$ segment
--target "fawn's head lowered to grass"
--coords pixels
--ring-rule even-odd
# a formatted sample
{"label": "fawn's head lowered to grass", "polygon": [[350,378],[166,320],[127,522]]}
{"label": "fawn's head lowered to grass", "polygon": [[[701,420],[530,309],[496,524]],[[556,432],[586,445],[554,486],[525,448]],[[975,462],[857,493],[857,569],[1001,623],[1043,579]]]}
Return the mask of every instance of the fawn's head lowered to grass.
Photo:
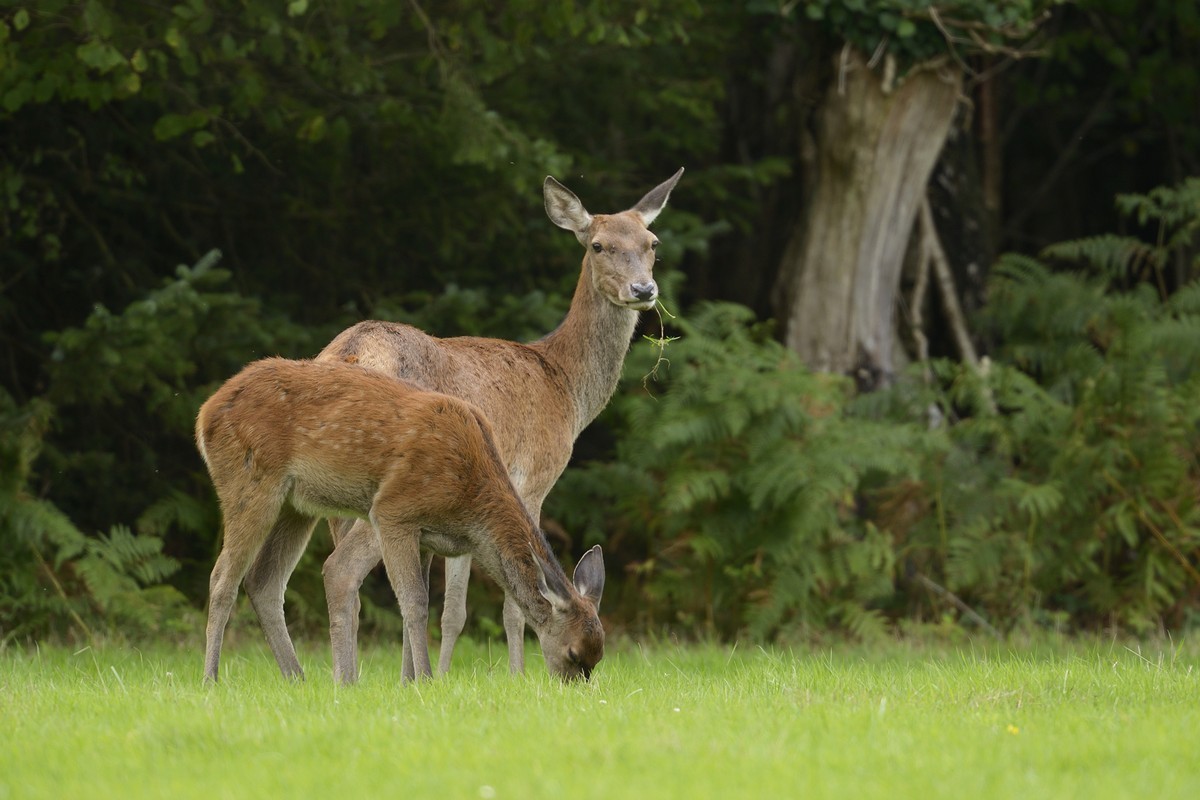
{"label": "fawn's head lowered to grass", "polygon": [[601,548],[597,544],[581,558],[574,572],[572,585],[568,585],[564,575],[530,549],[538,574],[538,591],[551,605],[550,619],[536,630],[549,671],[568,680],[581,677],[587,680],[604,653],[604,632],[597,614],[605,579]]}

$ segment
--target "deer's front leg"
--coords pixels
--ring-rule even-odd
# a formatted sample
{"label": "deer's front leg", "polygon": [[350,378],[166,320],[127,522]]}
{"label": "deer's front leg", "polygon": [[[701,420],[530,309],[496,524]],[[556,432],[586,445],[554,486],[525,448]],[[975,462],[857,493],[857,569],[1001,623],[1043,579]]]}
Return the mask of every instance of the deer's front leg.
{"label": "deer's front leg", "polygon": [[[380,542],[383,559],[390,583],[398,600],[404,623],[404,647],[410,652],[413,675],[404,675],[405,679],[432,677],[427,641],[428,613],[427,564],[422,563],[420,548],[420,529],[417,525],[392,524],[385,518],[373,519]],[[404,656],[406,673],[409,656]]]}
{"label": "deer's front leg", "polygon": [[379,562],[381,556],[379,538],[370,524],[356,520],[352,526],[338,525],[343,534],[335,537],[336,547],[324,564],[322,569],[329,614],[334,680],[342,684],[351,684],[358,680],[356,645],[359,611],[359,590],[366,576]]}
{"label": "deer's front leg", "polygon": [[503,607],[503,619],[509,654],[510,673],[516,674],[524,671],[524,639],[525,621],[523,613],[511,596],[506,594]]}
{"label": "deer's front leg", "polygon": [[441,641],[439,655],[439,673],[444,674],[449,671],[456,642],[465,626],[466,616],[466,597],[471,568],[472,556],[468,554],[462,556],[445,558],[445,584],[443,613],[441,623]]}

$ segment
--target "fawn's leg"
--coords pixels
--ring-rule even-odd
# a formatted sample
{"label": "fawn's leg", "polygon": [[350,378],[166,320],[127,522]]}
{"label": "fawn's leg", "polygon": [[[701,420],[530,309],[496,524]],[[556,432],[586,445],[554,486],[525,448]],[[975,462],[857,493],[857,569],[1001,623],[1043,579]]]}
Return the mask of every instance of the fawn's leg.
{"label": "fawn's leg", "polygon": [[409,649],[415,679],[431,677],[432,672],[429,659],[427,634],[428,624],[428,562],[423,563],[420,548],[420,525],[402,523],[381,517],[374,520],[379,537],[385,566],[404,619],[404,643]]}
{"label": "fawn's leg", "polygon": [[[211,572],[206,633],[205,679],[215,683],[218,679],[218,671],[223,635],[236,600],[239,585],[251,566],[270,533],[282,507],[282,497],[279,491],[258,495],[259,499],[236,491],[221,491],[219,486],[218,491],[225,516],[222,549]],[[238,503],[226,502],[227,496],[237,496],[242,498]]]}
{"label": "fawn's leg", "polygon": [[245,588],[279,667],[285,677],[303,679],[303,671],[298,661],[287,629],[284,612],[284,596],[287,582],[310,539],[316,520],[298,512],[286,503],[245,577]]}
{"label": "fawn's leg", "polygon": [[466,597],[471,568],[471,555],[445,558],[445,584],[444,605],[441,623],[441,641],[439,655],[439,673],[445,674],[449,671],[456,642],[465,626],[466,616]]}
{"label": "fawn's leg", "polygon": [[[365,577],[380,562],[381,554],[378,536],[369,523],[357,519],[349,529],[341,520],[336,527],[343,533],[340,537],[335,533],[335,548],[322,566],[329,614],[334,680],[342,684],[355,683],[358,678],[356,644],[360,606],[359,590]],[[334,521],[330,521],[331,532],[335,527]]]}

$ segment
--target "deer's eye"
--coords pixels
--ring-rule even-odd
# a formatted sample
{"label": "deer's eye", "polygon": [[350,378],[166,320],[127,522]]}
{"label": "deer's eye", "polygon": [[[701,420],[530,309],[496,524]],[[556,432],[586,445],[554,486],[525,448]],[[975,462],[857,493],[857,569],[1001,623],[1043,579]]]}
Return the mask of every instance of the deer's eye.
{"label": "deer's eye", "polygon": [[653,241],[652,241],[650,246],[652,250],[656,249],[659,244],[659,240],[655,240]]}
{"label": "deer's eye", "polygon": [[592,242],[592,248],[594,252],[599,253],[603,252],[603,246],[598,242]]}

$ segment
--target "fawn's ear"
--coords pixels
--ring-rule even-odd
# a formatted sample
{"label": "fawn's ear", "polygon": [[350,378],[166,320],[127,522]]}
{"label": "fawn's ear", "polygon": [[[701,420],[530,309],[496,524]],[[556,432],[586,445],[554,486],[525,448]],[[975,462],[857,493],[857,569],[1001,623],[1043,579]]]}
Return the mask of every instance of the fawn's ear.
{"label": "fawn's ear", "polygon": [[573,578],[574,585],[579,593],[593,602],[598,611],[602,595],[605,579],[605,572],[600,545],[596,545],[581,557],[574,571]]}
{"label": "fawn's ear", "polygon": [[575,233],[580,242],[586,246],[587,242],[587,234],[593,219],[576,195],[551,176],[546,176],[544,183],[544,203],[547,214],[555,225]]}
{"label": "fawn's ear", "polygon": [[565,576],[561,574],[561,570],[554,570],[548,562],[536,553],[531,545],[530,550],[538,576],[538,591],[550,604],[554,611],[559,612],[566,610],[570,604],[570,593],[568,589],[563,583]]}
{"label": "fawn's ear", "polygon": [[646,194],[631,210],[640,216],[644,225],[648,227],[660,213],[665,206],[672,190],[684,172],[682,166],[673,176]]}

